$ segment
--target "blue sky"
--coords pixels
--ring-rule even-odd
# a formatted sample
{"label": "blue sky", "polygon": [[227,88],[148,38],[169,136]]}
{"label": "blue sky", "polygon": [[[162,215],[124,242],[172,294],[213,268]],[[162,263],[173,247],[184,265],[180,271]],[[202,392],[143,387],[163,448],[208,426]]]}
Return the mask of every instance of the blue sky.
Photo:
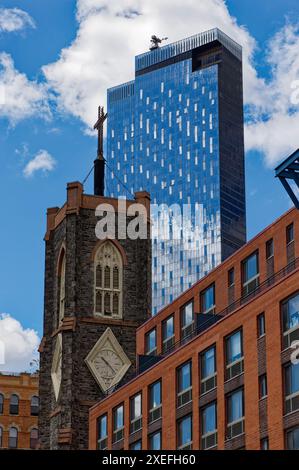
{"label": "blue sky", "polygon": [[[104,100],[106,87],[133,77],[133,54],[145,50],[149,41],[149,32],[168,35],[171,41],[217,25],[236,38],[240,30],[240,41],[248,51],[244,73],[246,77],[246,114],[250,125],[247,136],[246,181],[248,238],[250,238],[290,207],[290,203],[280,184],[274,177],[274,165],[295,149],[297,130],[291,126],[297,111],[287,103],[291,80],[298,78],[294,56],[298,38],[297,26],[299,6],[296,0],[228,0],[225,6],[221,0],[194,1],[164,0],[165,8],[155,9],[156,0],[149,11],[140,19],[126,20],[122,18],[123,32],[118,29],[119,16],[114,7],[104,13],[98,8],[106,2],[97,0],[0,0],[0,78],[14,98],[0,114],[0,147],[1,175],[0,193],[1,209],[0,254],[0,312],[8,313],[22,324],[22,328],[32,328],[42,334],[45,213],[47,207],[61,205],[65,198],[66,181],[83,180],[90,168],[96,151],[96,141],[89,129],[95,118],[98,104]],[[1,10],[17,8],[30,15],[22,18],[22,26],[1,27]],[[115,8],[130,10],[136,4],[142,9],[146,0],[115,0]],[[289,69],[289,75],[279,65],[281,52],[284,58],[283,67]],[[190,19],[186,8],[182,19],[184,4],[190,5]],[[22,83],[20,94],[15,96],[18,83]],[[101,19],[105,14],[110,15],[111,25],[105,18]],[[170,19],[167,10],[167,4],[172,6]],[[193,23],[198,8],[199,21]],[[8,56],[13,63],[3,65]],[[90,181],[85,188],[86,192],[91,191]],[[173,24],[178,26],[174,37]],[[35,158],[41,154],[45,157],[41,160]],[[120,66],[123,72],[114,73]]]}

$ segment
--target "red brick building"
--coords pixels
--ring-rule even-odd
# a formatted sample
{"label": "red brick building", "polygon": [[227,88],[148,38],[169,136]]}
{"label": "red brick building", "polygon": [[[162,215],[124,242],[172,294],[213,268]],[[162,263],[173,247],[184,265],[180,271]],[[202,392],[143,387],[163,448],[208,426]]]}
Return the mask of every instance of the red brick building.
{"label": "red brick building", "polygon": [[297,258],[299,253],[299,212],[293,209],[285,214],[155,316],[144,323],[137,329],[137,352],[139,363],[139,374],[121,387],[116,389],[90,410],[89,433],[89,449],[205,449],[209,448],[249,450],[299,448],[299,365],[291,361],[292,343],[299,339],[299,262]]}
{"label": "red brick building", "polygon": [[25,373],[17,374],[8,374],[2,373],[0,376],[0,449],[35,449],[38,444],[38,416],[39,408],[38,385],[38,375]]}

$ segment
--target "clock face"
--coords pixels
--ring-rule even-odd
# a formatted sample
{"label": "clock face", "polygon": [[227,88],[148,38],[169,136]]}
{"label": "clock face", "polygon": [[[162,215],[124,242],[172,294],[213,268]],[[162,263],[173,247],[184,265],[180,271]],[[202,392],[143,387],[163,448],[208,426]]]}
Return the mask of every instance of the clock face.
{"label": "clock face", "polygon": [[116,376],[120,371],[124,364],[122,360],[116,352],[111,349],[102,349],[98,354],[94,362],[95,366],[97,370],[101,376],[107,387],[109,387],[112,382]]}

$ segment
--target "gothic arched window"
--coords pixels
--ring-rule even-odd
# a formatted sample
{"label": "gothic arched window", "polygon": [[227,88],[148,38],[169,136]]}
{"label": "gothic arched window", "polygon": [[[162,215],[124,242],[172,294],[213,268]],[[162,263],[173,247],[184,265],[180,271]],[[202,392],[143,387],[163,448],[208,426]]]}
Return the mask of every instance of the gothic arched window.
{"label": "gothic arched window", "polygon": [[95,255],[95,314],[97,315],[121,318],[122,316],[122,295],[123,263],[121,254],[115,245],[109,241],[104,242],[106,243],[101,244]]}
{"label": "gothic arched window", "polygon": [[59,268],[58,272],[59,282],[59,303],[58,308],[59,312],[58,319],[58,327],[62,322],[64,317],[65,307],[65,284],[66,262],[66,257],[65,250],[66,249],[62,248],[59,259]]}

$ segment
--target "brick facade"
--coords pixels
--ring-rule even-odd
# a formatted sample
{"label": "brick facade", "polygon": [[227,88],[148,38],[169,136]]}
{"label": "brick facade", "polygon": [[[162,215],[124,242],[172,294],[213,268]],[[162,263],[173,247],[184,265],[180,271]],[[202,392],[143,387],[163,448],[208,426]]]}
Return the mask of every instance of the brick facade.
{"label": "brick facade", "polygon": [[[287,414],[285,410],[285,394],[283,366],[290,361],[291,348],[285,349],[283,345],[282,302],[299,291],[299,263],[297,258],[299,251],[299,212],[293,208],[285,214],[168,306],[137,329],[137,356],[146,355],[146,334],[156,328],[157,350],[156,362],[96,405],[91,408],[89,419],[89,449],[96,449],[98,445],[98,421],[100,417],[107,416],[107,448],[129,448],[132,442],[142,439],[142,449],[149,449],[149,435],[160,429],[162,438],[162,449],[174,449],[178,448],[177,433],[178,420],[192,414],[192,449],[201,449],[201,413],[204,406],[217,401],[217,449],[239,449],[258,450],[266,438],[270,449],[286,449],[286,431],[299,426],[299,410]],[[201,294],[211,284],[215,284],[215,312],[213,325],[195,328],[188,338],[182,341],[181,310],[186,303],[193,301],[195,320],[200,319],[202,309]],[[244,370],[229,380],[226,376],[226,338],[238,329],[242,332]],[[227,415],[229,394],[238,390],[244,390],[244,429],[232,438],[228,438]],[[201,378],[200,353],[214,345],[216,349],[216,364],[217,386],[205,394],[201,393]],[[177,407],[177,368],[187,361],[192,361],[192,400],[182,406]],[[257,287],[246,297],[244,293],[244,260],[255,252],[258,253],[259,275]],[[162,388],[162,418],[149,425],[149,386],[160,379]],[[142,428],[136,433],[130,433],[130,397],[142,392]],[[113,429],[113,408],[124,404],[124,439],[116,444],[112,443]],[[172,315],[174,319],[175,345],[168,353],[162,353],[163,321]],[[275,275],[269,277],[269,260],[266,255],[266,243],[273,238],[274,254],[272,264]],[[267,375],[267,394],[261,398],[259,394],[259,376]],[[230,304],[231,289],[228,285],[228,272],[234,267],[234,303]],[[286,241],[286,228],[293,223],[295,236],[291,248]],[[266,331],[265,335],[258,335],[258,316],[264,314]]]}
{"label": "brick facade", "polygon": [[[94,264],[93,255],[99,242],[95,234],[95,228],[99,219],[95,214],[96,207],[101,203],[110,204],[118,211],[118,200],[96,196],[84,195],[81,183],[69,183],[67,189],[67,202],[61,209],[55,208],[48,210],[47,219],[45,281],[44,334],[40,350],[41,354],[40,375],[40,437],[41,447],[45,449],[86,449],[88,445],[88,416],[89,408],[103,397],[103,393],[90,372],[84,360],[95,344],[109,326],[132,363],[122,382],[127,380],[135,373],[135,336],[137,327],[149,318],[151,303],[151,257],[150,224],[148,219],[146,223],[148,238],[144,240],[115,239],[124,258],[123,289],[123,318],[118,320],[94,317]],[[57,333],[62,333],[62,379],[59,397],[56,401],[52,385],[51,370]],[[60,251],[63,245],[66,253],[65,306],[64,321],[58,329],[59,280],[57,275]],[[135,200],[125,202],[125,209],[135,202],[144,205],[149,215],[149,197],[146,192],[136,193]],[[117,229],[120,215],[117,211],[116,225]],[[131,221],[133,217],[128,217],[127,224]]]}
{"label": "brick facade", "polygon": [[[17,449],[30,449],[30,434],[33,429],[38,429],[38,418],[36,414],[36,408],[32,414],[31,403],[32,397],[38,397],[38,375],[36,374],[32,375],[24,373],[20,374],[0,374],[0,395],[4,396],[3,410],[0,406],[0,427],[2,430],[2,442],[0,441],[0,448],[9,448],[9,432],[11,428],[16,428],[18,432],[17,439]],[[16,415],[11,413],[10,404],[12,395],[17,395],[19,403],[18,410],[15,410]]]}

